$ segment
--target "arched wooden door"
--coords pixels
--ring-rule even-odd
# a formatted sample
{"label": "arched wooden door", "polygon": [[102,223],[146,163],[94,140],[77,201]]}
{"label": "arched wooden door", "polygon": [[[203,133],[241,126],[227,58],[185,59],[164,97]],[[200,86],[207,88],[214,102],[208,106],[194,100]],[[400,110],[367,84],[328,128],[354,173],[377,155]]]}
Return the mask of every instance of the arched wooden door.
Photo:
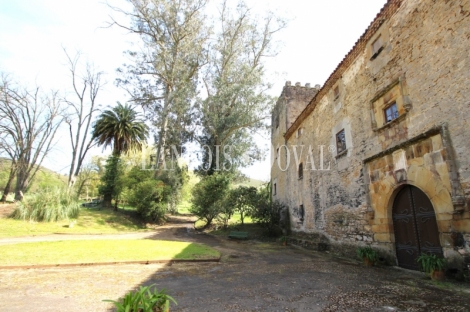
{"label": "arched wooden door", "polygon": [[442,250],[439,240],[439,234],[434,209],[428,197],[419,189],[411,185],[407,185],[398,193],[394,201],[392,214],[395,237],[396,252],[399,266],[409,269],[419,270],[419,266],[415,259],[422,253],[429,253],[442,255]]}

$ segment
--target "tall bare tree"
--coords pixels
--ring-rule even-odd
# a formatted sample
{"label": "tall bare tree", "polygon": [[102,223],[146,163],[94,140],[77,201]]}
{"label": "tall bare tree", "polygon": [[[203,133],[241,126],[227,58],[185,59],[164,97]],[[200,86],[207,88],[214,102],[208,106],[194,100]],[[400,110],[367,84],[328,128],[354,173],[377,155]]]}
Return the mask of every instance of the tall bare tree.
{"label": "tall bare tree", "polygon": [[16,173],[17,166],[16,165],[16,147],[9,139],[8,133],[0,133],[0,155],[6,155],[10,160],[10,169],[7,182],[5,185],[0,202],[5,202],[9,193],[11,192],[13,183]]}
{"label": "tall bare tree", "polygon": [[116,25],[140,36],[142,44],[140,51],[127,51],[128,55],[133,59],[133,64],[124,65],[122,78],[117,81],[119,85],[126,87],[135,102],[145,107],[156,128],[155,136],[157,144],[157,167],[160,168],[165,156],[163,150],[169,144],[181,145],[189,138],[188,126],[193,124],[193,110],[192,101],[196,96],[198,74],[201,67],[205,64],[207,55],[205,49],[210,32],[205,21],[203,11],[208,0],[128,0],[133,6],[133,11],[129,12],[113,7],[115,11],[122,13],[131,19],[131,23],[129,27],[113,19],[111,25]]}
{"label": "tall bare tree", "polygon": [[22,200],[24,193],[35,176],[47,154],[50,152],[53,147],[54,138],[60,125],[64,121],[62,106],[56,91],[49,94],[44,94],[38,86],[32,90],[19,86],[15,83],[6,75],[2,75],[0,79],[0,133],[6,134],[4,143],[14,146],[15,151],[14,158],[16,165],[16,177],[15,200]]}
{"label": "tall bare tree", "polygon": [[69,187],[74,185],[79,173],[87,153],[94,144],[90,134],[90,128],[94,113],[98,110],[97,97],[104,84],[102,81],[102,73],[95,70],[91,64],[87,63],[83,74],[79,73],[80,62],[79,62],[81,55],[78,51],[73,59],[64,48],[64,50],[68,61],[70,74],[71,75],[74,97],[73,101],[70,96],[65,98],[69,110],[68,115],[65,121],[68,125],[72,148],[71,153],[71,161],[68,179]]}

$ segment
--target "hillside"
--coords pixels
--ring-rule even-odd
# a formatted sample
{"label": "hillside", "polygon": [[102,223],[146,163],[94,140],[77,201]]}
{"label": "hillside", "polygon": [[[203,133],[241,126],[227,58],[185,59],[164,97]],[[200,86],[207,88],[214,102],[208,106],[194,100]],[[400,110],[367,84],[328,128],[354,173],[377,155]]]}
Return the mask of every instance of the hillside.
{"label": "hillside", "polygon": [[[33,192],[39,189],[59,187],[67,185],[67,177],[59,174],[51,170],[41,166],[34,179],[29,191]],[[2,192],[7,182],[11,165],[11,160],[4,158],[0,158],[0,193]],[[16,182],[16,178],[13,183],[13,189]]]}

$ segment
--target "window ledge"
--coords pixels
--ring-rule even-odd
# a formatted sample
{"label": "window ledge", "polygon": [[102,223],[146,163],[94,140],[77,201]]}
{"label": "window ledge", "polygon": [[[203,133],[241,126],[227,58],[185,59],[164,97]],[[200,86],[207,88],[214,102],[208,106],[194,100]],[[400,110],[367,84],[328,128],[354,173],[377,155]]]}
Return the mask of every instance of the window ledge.
{"label": "window ledge", "polygon": [[336,155],[335,158],[337,159],[347,154],[348,149],[346,149]]}
{"label": "window ledge", "polygon": [[373,131],[378,132],[376,131],[380,131],[386,128],[392,127],[394,125],[398,123],[402,120],[406,118],[404,117],[407,115],[406,111],[405,113],[399,116],[395,119],[389,122],[378,128],[373,128]]}
{"label": "window ledge", "polygon": [[374,53],[370,59],[371,61],[378,57],[379,54],[383,51],[384,47],[383,45],[378,51]]}

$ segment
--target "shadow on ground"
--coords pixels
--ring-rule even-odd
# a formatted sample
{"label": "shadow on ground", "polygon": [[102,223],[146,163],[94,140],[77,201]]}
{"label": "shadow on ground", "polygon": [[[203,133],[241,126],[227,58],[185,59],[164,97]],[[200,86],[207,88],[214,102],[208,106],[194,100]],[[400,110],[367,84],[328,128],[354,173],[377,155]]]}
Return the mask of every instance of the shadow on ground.
{"label": "shadow on ground", "polygon": [[112,304],[102,302],[103,299],[117,299],[129,291],[144,285],[156,284],[158,288],[166,288],[168,293],[176,299],[178,306],[172,306],[171,311],[364,311],[470,311],[470,290],[467,284],[444,283],[436,284],[427,279],[422,273],[387,267],[365,267],[357,261],[333,257],[327,253],[308,251],[274,243],[251,240],[245,241],[233,241],[223,237],[215,237],[194,231],[192,222],[161,226],[147,239],[168,239],[204,243],[221,251],[222,257],[220,263],[179,263],[171,265],[158,264],[144,265],[128,265],[18,270],[0,270],[0,310],[17,311],[100,311],[112,310]]}

